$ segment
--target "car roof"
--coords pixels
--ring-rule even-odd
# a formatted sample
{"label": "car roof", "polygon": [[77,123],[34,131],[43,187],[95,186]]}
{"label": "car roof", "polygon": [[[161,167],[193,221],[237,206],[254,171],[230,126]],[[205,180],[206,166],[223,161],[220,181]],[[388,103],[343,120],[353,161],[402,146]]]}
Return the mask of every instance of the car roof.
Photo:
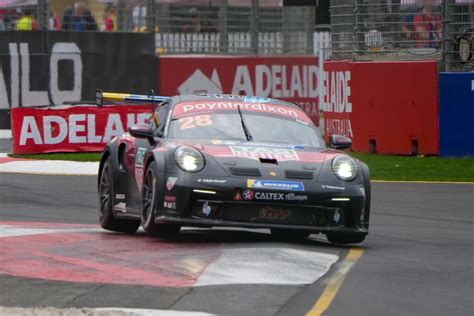
{"label": "car roof", "polygon": [[227,94],[208,94],[196,95],[178,95],[171,98],[171,102],[173,106],[178,103],[184,102],[207,101],[236,101],[252,103],[268,103],[273,105],[289,107],[301,110],[301,109],[297,104],[277,99],[271,98],[265,98],[253,96],[246,96]]}

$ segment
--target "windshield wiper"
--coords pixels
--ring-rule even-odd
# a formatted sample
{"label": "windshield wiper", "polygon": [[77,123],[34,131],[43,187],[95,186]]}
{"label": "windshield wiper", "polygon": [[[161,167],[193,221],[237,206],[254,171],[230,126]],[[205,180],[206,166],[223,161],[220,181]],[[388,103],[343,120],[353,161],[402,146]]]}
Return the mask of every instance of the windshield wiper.
{"label": "windshield wiper", "polygon": [[252,141],[253,139],[253,138],[245,123],[245,120],[241,111],[240,105],[238,104],[237,103],[238,112],[240,116],[243,129],[244,132],[246,137],[247,141]]}

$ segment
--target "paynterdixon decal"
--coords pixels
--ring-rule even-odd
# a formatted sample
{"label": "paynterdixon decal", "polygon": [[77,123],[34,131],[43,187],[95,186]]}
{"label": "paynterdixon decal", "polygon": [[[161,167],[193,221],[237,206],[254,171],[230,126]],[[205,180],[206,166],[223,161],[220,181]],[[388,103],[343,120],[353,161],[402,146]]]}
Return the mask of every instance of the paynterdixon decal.
{"label": "paynterdixon decal", "polygon": [[295,150],[287,148],[267,148],[261,147],[239,146],[229,146],[234,156],[243,158],[260,159],[258,158],[267,159],[275,159],[280,161],[284,161],[299,160],[299,157]]}

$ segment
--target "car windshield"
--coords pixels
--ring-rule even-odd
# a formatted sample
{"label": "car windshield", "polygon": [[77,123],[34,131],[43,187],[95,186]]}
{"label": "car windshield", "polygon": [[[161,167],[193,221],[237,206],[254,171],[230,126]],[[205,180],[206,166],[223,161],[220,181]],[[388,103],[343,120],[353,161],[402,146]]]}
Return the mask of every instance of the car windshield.
{"label": "car windshield", "polygon": [[[319,134],[317,133],[310,120],[302,111],[292,108],[272,106],[277,109],[281,111],[270,114],[249,110],[244,107],[241,108],[245,124],[254,142],[275,142],[297,144],[319,147],[324,147],[324,143]],[[170,126],[168,133],[168,138],[187,139],[215,139],[238,140],[247,140],[239,113],[237,107],[223,111],[204,111],[194,112],[183,116],[181,111],[174,111]],[[280,109],[289,110],[291,114],[297,111],[297,115],[282,115],[285,112]]]}

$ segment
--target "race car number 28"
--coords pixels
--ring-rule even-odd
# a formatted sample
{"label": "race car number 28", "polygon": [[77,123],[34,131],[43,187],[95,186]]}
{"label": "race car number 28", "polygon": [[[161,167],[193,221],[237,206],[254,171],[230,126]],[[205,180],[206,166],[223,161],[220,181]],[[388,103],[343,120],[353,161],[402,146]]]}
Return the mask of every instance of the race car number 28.
{"label": "race car number 28", "polygon": [[180,129],[183,130],[199,127],[212,125],[212,121],[210,115],[200,115],[198,116],[181,118],[177,121],[180,123]]}

